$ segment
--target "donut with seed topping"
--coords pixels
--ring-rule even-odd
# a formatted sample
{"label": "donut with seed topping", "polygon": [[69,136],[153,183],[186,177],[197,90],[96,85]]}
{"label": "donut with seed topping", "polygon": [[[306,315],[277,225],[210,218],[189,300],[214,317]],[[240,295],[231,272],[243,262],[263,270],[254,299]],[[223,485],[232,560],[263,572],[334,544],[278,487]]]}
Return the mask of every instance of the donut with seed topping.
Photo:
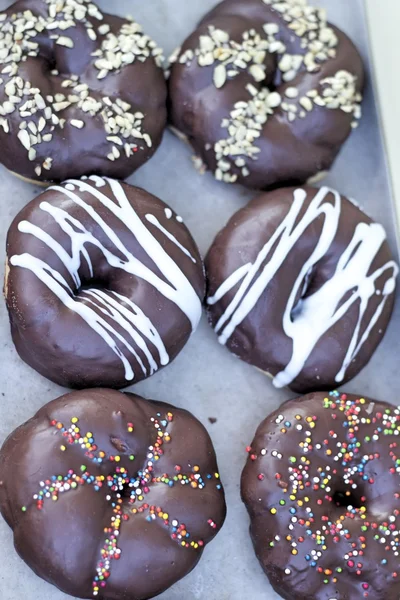
{"label": "donut with seed topping", "polygon": [[166,122],[166,86],[161,66],[163,53],[136,22],[104,13],[90,0],[19,0],[0,15],[0,145],[7,150],[1,153],[0,160],[7,169],[25,179],[44,183],[93,174],[124,179],[149,159],[154,153],[160,143]]}
{"label": "donut with seed topping", "polygon": [[364,71],[361,57],[350,39],[340,30],[327,22],[325,11],[308,5],[306,0],[225,0],[204,17],[197,28],[171,58],[169,85],[170,118],[173,128],[187,139],[205,166],[213,171],[217,180],[232,183],[237,182],[254,189],[265,189],[284,184],[301,184],[309,180],[321,179],[330,168],[343,144],[360,119]]}

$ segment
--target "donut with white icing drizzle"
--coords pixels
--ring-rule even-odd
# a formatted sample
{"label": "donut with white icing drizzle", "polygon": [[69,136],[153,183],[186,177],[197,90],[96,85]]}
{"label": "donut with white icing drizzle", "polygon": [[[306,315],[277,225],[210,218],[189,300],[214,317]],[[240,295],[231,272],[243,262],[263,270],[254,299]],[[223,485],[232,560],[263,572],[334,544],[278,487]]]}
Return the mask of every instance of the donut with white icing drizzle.
{"label": "donut with white icing drizzle", "polygon": [[70,180],[52,187],[29,203],[17,216],[10,228],[7,240],[7,268],[5,292],[14,343],[21,357],[40,373],[59,384],[70,387],[88,387],[96,385],[122,387],[146,378],[171,361],[181,350],[199,322],[205,285],[202,261],[195,243],[181,218],[157,198],[140,189],[114,180],[93,176],[79,180]]}
{"label": "donut with white icing drizzle", "polygon": [[322,178],[333,162],[343,144],[360,119],[364,72],[361,57],[351,40],[339,29],[327,22],[325,9],[310,6],[307,0],[225,0],[204,17],[197,28],[171,58],[171,72],[169,80],[170,121],[173,127],[187,138],[205,167],[213,171],[217,179],[229,183],[238,182],[253,189],[268,189],[275,186],[303,184],[311,178]]}
{"label": "donut with white icing drizzle", "polygon": [[221,343],[242,359],[272,376],[274,385],[279,388],[286,386],[300,392],[331,388],[352,379],[369,360],[384,334],[392,312],[398,267],[391,254],[383,226],[375,223],[354,204],[333,189],[285,188],[261,195],[235,214],[227,225],[217,236],[207,256],[208,297],[207,301],[210,320]]}
{"label": "donut with white icing drizzle", "polygon": [[162,51],[137,22],[104,13],[90,0],[20,0],[0,14],[0,145],[5,150],[0,153],[0,160],[9,170],[26,179],[46,183],[92,174],[125,179],[152,156],[160,143],[166,122],[166,84],[161,66],[163,61]]}

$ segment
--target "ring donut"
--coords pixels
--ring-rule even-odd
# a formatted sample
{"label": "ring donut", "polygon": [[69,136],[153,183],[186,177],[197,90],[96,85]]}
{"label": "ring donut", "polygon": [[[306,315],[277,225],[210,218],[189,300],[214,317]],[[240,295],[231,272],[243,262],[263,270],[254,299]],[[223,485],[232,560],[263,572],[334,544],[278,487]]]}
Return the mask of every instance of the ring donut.
{"label": "ring donut", "polygon": [[342,31],[327,22],[324,9],[312,7],[302,0],[225,0],[203,18],[198,27],[171,58],[172,63],[169,85],[170,119],[173,127],[186,137],[207,167],[213,171],[217,179],[230,183],[237,182],[254,189],[266,189],[274,186],[303,184],[311,178],[322,177],[331,166],[341,147],[360,118],[364,71],[360,56],[354,45]]}
{"label": "ring donut", "polygon": [[351,202],[332,189],[284,188],[259,196],[233,216],[229,223],[217,236],[206,258],[209,317],[221,343],[242,359],[272,376],[275,387],[288,386],[297,392],[330,389],[353,378],[369,360],[384,334],[392,312],[398,268],[392,257],[383,226],[374,222]]}
{"label": "ring donut", "polygon": [[104,13],[90,0],[19,0],[0,15],[0,143],[1,147],[0,160],[9,170],[25,179],[44,182],[61,181],[71,177],[95,174],[124,179],[150,158],[160,143],[166,120],[166,85],[161,67],[162,59],[161,51],[137,23]]}
{"label": "ring donut", "polygon": [[396,600],[400,594],[400,536],[399,483],[400,467],[399,448],[400,424],[400,409],[386,402],[375,401],[362,396],[333,392],[328,394],[316,393],[285,403],[261,423],[248,450],[249,456],[242,475],[241,490],[251,521],[250,532],[257,557],[276,592],[286,600]]}
{"label": "ring donut", "polygon": [[17,215],[8,232],[5,292],[13,340],[22,359],[44,376],[63,386],[80,388],[98,386],[123,387],[147,377],[170,362],[181,350],[200,320],[205,289],[203,266],[196,244],[179,216],[158,199],[142,190],[114,180],[91,176],[80,180],[71,180],[50,188],[33,200]]}
{"label": "ring donut", "polygon": [[13,530],[15,547],[20,555],[37,575],[74,597],[122,600],[143,600],[160,594],[191,571],[199,561],[205,547],[215,536],[223,525],[226,508],[213,445],[207,431],[192,414],[162,402],[148,401],[138,396],[105,389],[93,389],[67,394],[45,405],[34,417],[18,428],[8,437],[0,452],[0,511]]}

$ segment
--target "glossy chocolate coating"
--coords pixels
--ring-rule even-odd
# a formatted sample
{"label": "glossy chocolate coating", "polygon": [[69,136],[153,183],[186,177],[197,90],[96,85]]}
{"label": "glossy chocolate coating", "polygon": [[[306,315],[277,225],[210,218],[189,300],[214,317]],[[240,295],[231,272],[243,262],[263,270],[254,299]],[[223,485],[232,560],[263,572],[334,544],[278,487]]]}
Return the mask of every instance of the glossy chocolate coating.
{"label": "glossy chocolate coating", "polygon": [[[92,389],[65,395],[44,406],[34,417],[14,431],[6,441],[0,453],[0,510],[13,531],[16,550],[36,574],[72,596],[93,599],[92,584],[106,536],[104,529],[112,526],[113,504],[122,498],[121,519],[117,546],[120,551],[119,560],[111,558],[105,587],[101,587],[97,598],[115,600],[144,600],[159,594],[190,572],[198,562],[206,544],[212,540],[223,524],[226,510],[223,490],[218,478],[216,458],[210,437],[199,421],[188,412],[161,402],[148,401],[138,396],[105,389]],[[65,475],[71,470],[80,476],[104,477],[104,483],[97,491],[92,484],[79,482],[76,488],[59,492],[57,501],[45,497],[40,510],[33,496],[43,489],[40,484],[55,475]],[[60,424],[67,430],[77,428],[83,437],[88,431],[97,448],[92,454],[78,443],[64,436]],[[113,491],[107,478],[124,472],[129,474],[130,484],[125,483],[122,490]],[[151,459],[157,452],[157,422],[163,433],[158,441],[161,452],[158,460]],[[174,533],[183,523],[189,535],[174,538]],[[150,518],[153,508],[157,506],[157,517]],[[151,477],[142,484],[143,472]],[[103,453],[104,458],[99,464],[96,458]],[[169,478],[172,483],[168,485],[164,478]],[[184,486],[185,476],[190,480]]]}
{"label": "glossy chocolate coating", "polygon": [[[319,89],[324,79],[344,70],[355,76],[357,92],[361,92],[364,85],[364,71],[361,57],[351,40],[338,28],[328,23],[338,38],[335,57],[321,63],[317,72],[307,72],[303,65],[294,79],[283,83],[278,66],[281,55],[267,53],[263,63],[266,68],[266,79],[260,83],[256,82],[245,68],[234,78],[229,77],[221,89],[217,89],[213,83],[213,66],[198,66],[197,58],[182,65],[178,60],[172,65],[169,87],[170,121],[175,128],[185,135],[197,154],[214,173],[218,167],[214,149],[216,143],[227,137],[227,130],[221,126],[223,119],[227,118],[237,102],[250,100],[246,87],[249,83],[259,90],[265,87],[278,91],[284,100],[287,88],[296,87],[301,98],[311,90]],[[280,106],[263,126],[261,137],[256,140],[255,145],[260,151],[257,155],[257,160],[247,160],[246,166],[250,173],[245,177],[229,155],[224,158],[231,164],[230,172],[237,176],[237,182],[254,189],[269,189],[278,185],[298,185],[329,169],[352,129],[353,116],[343,111],[314,105],[313,109],[302,118],[297,118],[291,123],[287,113]],[[280,29],[276,39],[285,43],[287,55],[305,55],[307,51],[302,44],[304,39],[296,35],[279,12],[260,0],[225,0],[204,17],[197,28],[184,42],[179,57],[187,51],[198,48],[200,35],[208,35],[210,25],[228,33],[233,40],[240,43],[244,32],[254,30],[264,38],[263,24],[278,24]]]}
{"label": "glossy chocolate coating", "polygon": [[261,423],[249,450],[249,457],[242,475],[241,490],[251,521],[250,532],[257,557],[275,591],[287,600],[356,600],[364,598],[371,600],[396,600],[400,593],[398,548],[399,514],[399,472],[395,436],[400,430],[400,410],[388,403],[375,401],[361,396],[332,393],[314,393],[285,403]]}
{"label": "glossy chocolate coating", "polygon": [[[51,119],[46,117],[46,125],[42,130],[40,121],[47,114],[43,108],[22,115],[20,108],[37,95],[23,95],[15,111],[5,115],[8,121],[9,133],[0,126],[0,144],[5,150],[1,154],[0,159],[6,168],[29,180],[48,181],[61,181],[71,177],[94,174],[124,179],[149,159],[160,144],[166,121],[166,87],[163,72],[152,55],[142,62],[140,57],[118,69],[111,69],[104,78],[98,79],[100,71],[94,64],[99,59],[93,55],[107,39],[110,34],[118,36],[123,26],[129,26],[129,21],[116,16],[105,14],[100,18],[86,14],[84,20],[77,20],[72,12],[73,25],[66,29],[54,28],[43,31],[27,41],[39,45],[37,56],[26,56],[26,62],[18,62],[16,76],[37,89],[43,100],[52,110],[57,118],[66,120],[64,127],[54,126]],[[142,138],[124,137],[115,124],[112,132],[106,131],[103,115],[110,108],[102,101],[106,97],[113,103],[122,102],[123,109],[117,107],[119,117],[127,113],[143,113],[141,130],[150,136],[151,147]],[[73,103],[64,109],[54,110],[57,94],[78,96],[83,92],[73,90],[76,85],[88,86],[89,96],[96,102],[102,102],[103,106],[94,115]],[[1,30],[7,25],[13,15],[30,10],[34,16],[49,19],[49,4],[42,0],[21,0],[11,5],[5,12],[7,19],[1,22]],[[33,146],[36,156],[30,160],[26,149],[18,137],[22,124],[30,135],[38,129],[41,136],[52,135],[52,139],[45,139]],[[8,102],[9,98],[5,87],[16,77],[4,73],[0,87],[0,103]],[[51,36],[72,39],[73,47],[62,46]],[[125,143],[136,144],[137,148],[126,155]],[[81,121],[85,124],[80,129],[72,125],[71,121]],[[53,22],[68,20],[62,14],[58,14]],[[49,157],[52,161],[49,170],[42,166]],[[114,145],[121,156],[111,158]],[[88,25],[96,38],[88,37]],[[120,142],[110,141],[107,137],[120,138]],[[66,87],[72,76],[77,79]],[[49,3],[54,7],[58,4],[53,0]],[[47,100],[49,96],[53,97],[53,102]],[[33,130],[29,129],[28,124],[34,126]],[[119,118],[116,112],[113,117]]]}
{"label": "glossy chocolate coating", "polygon": [[[141,380],[174,359],[188,340],[200,317],[205,288],[203,264],[195,243],[181,219],[159,199],[139,188],[95,177],[83,180],[74,180],[49,189],[33,200],[17,215],[9,230],[7,241],[7,266],[5,295],[10,318],[13,341],[21,358],[40,373],[58,384],[69,387],[123,387]],[[38,268],[37,272],[13,263],[13,256],[28,256],[30,261],[42,261],[45,269]],[[129,207],[120,219],[111,209],[118,210],[118,201],[111,187],[111,183]],[[56,277],[64,279],[56,290],[68,293],[63,300],[48,286],[57,284]],[[102,319],[102,336],[110,334],[114,342],[101,336],[93,319]],[[76,310],[92,310],[89,324]],[[127,360],[135,376],[128,378],[122,360]],[[72,223],[72,235],[66,232]],[[67,268],[66,261],[71,261],[72,266]],[[43,279],[53,269],[53,275]]]}
{"label": "glossy chocolate coating", "polygon": [[[295,352],[293,338],[288,330],[292,323],[306,315],[305,329],[296,351],[301,353],[316,328],[323,327],[334,314],[338,316],[326,330],[322,330],[299,373],[287,386],[300,393],[321,389],[330,389],[351,379],[366,365],[383,337],[393,309],[395,280],[398,270],[386,241],[383,228],[377,225],[352,202],[325,188],[320,191],[312,187],[286,188],[260,195],[235,214],[214,240],[206,259],[209,303],[221,287],[239,269],[254,264],[280,229],[281,234],[254,272],[248,296],[252,293],[264,269],[278,267],[254,306],[236,326],[226,342],[227,348],[238,357],[274,377],[288,366]],[[219,336],[232,317],[230,310],[244,283],[243,277],[216,302],[208,305],[209,318],[213,327],[228,317],[218,332]],[[364,247],[360,255],[359,266],[346,276],[347,283],[343,286],[343,273],[350,261],[343,258],[363,226],[366,233],[362,233]],[[317,197],[321,198],[318,209],[295,243],[288,244],[297,224],[301,230]],[[326,290],[325,299],[311,311],[304,310],[304,302],[322,291]],[[342,379],[337,379],[350,347],[354,348],[363,338],[363,342],[349,363]],[[305,200],[293,224],[289,225],[289,215],[294,211],[296,194],[304,195]],[[358,299],[340,314],[340,308],[356,294],[362,296],[365,291],[369,297],[365,301]],[[377,228],[381,240],[369,257]],[[369,275],[360,281],[355,280],[363,268]],[[331,300],[342,285],[344,290],[337,298],[337,305]],[[285,316],[289,305],[294,305],[290,316]],[[330,313],[325,310],[327,301],[332,304]],[[295,299],[293,291],[300,280]],[[310,268],[300,276],[307,263]],[[318,251],[325,243],[325,252]],[[285,231],[281,230],[283,223],[287,223]],[[279,250],[275,252],[279,241]]]}

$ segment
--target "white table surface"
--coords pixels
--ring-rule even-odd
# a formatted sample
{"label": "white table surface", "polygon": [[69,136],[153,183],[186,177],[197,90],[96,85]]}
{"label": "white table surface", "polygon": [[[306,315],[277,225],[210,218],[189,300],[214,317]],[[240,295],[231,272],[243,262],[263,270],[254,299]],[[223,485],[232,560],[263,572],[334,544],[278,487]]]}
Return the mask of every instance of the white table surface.
{"label": "white table surface", "polygon": [[400,40],[398,24],[400,20],[400,0],[364,0],[368,8],[369,26],[373,57],[375,65],[375,72],[385,138],[389,159],[394,192],[397,204],[397,209],[400,225],[400,111],[399,106],[400,94],[400,73],[397,66],[400,55]]}

